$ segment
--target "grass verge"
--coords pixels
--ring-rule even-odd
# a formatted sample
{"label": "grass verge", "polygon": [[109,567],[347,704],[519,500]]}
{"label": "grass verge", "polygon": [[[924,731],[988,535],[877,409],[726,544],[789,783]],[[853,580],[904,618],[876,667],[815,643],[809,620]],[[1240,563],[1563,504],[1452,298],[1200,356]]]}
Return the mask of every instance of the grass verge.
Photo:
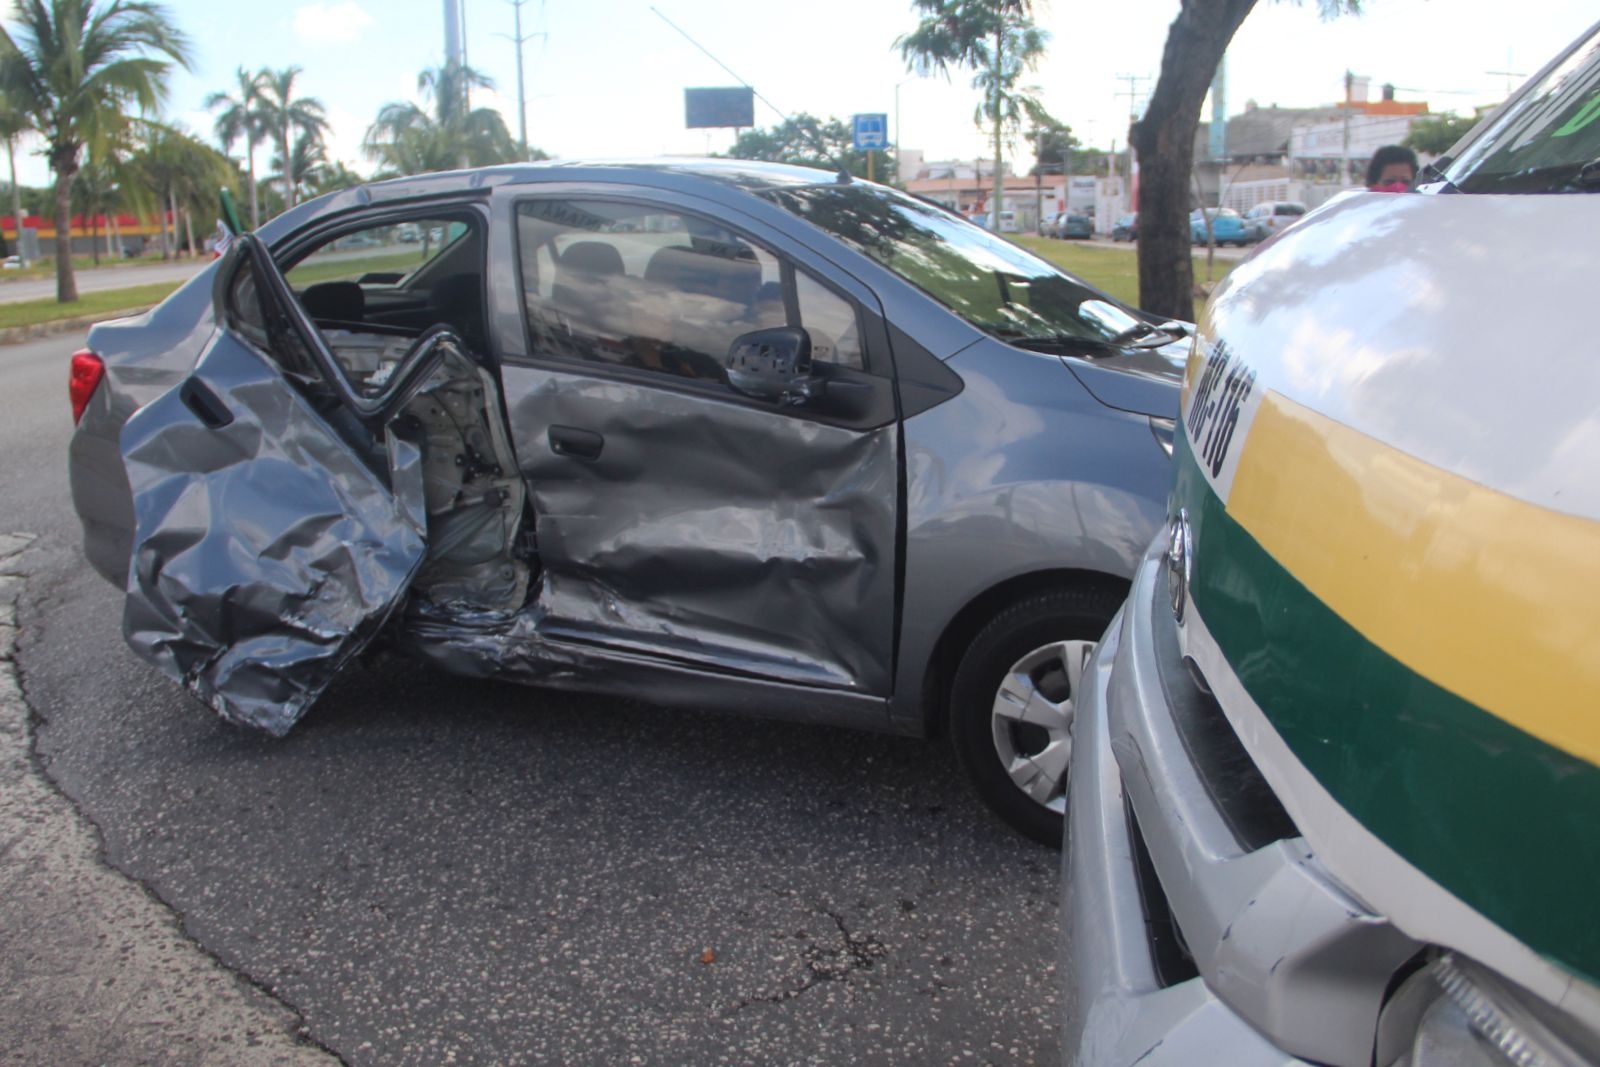
{"label": "grass verge", "polygon": [[53,298],[0,304],[0,329],[31,326],[51,322],[95,315],[112,315],[119,311],[138,309],[158,303],[183,283],[174,281],[82,294],[77,302],[65,304],[59,303]]}
{"label": "grass verge", "polygon": [[[1071,274],[1100,288],[1119,300],[1134,307],[1139,306],[1137,257],[1136,248],[1105,248],[1068,241],[1015,235],[1012,240]],[[1218,258],[1214,262],[1212,280],[1218,283],[1238,261]],[[1193,257],[1194,277],[1198,284],[1206,279],[1205,256]],[[1205,301],[1196,299],[1193,321],[1197,321]]]}

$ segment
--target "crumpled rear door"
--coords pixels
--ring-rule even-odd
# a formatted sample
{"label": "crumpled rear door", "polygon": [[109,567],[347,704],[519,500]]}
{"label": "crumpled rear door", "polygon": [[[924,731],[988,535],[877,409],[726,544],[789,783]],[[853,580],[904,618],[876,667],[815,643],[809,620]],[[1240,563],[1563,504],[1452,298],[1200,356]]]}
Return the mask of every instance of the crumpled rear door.
{"label": "crumpled rear door", "polygon": [[419,450],[393,433],[384,435],[387,454],[365,462],[267,358],[227,328],[221,330],[189,379],[141,409],[126,424],[120,441],[133,497],[136,527],[124,617],[124,637],[137,653],[193,692],[226,719],[283,736],[304,713],[345,663],[379,630],[400,600],[424,557],[426,527]]}

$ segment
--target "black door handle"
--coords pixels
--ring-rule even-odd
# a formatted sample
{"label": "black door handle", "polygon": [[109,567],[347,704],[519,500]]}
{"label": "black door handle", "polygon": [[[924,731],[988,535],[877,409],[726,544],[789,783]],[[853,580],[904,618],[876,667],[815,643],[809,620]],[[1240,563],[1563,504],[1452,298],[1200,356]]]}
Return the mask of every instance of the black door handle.
{"label": "black door handle", "polygon": [[219,429],[228,425],[233,421],[233,416],[225,404],[198,378],[189,377],[180,388],[179,397],[192,413],[196,415],[205,426],[211,429]]}
{"label": "black door handle", "polygon": [[552,451],[559,455],[591,460],[598,459],[602,452],[604,440],[601,434],[591,431],[567,426],[551,425],[547,435]]}

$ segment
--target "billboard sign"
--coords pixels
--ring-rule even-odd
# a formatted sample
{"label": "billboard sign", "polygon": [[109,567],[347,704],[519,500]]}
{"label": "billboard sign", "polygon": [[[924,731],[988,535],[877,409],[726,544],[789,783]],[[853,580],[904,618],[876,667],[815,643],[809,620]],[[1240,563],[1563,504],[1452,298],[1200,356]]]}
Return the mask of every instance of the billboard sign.
{"label": "billboard sign", "polygon": [[746,87],[727,88],[685,88],[686,128],[750,128],[754,126],[753,89]]}

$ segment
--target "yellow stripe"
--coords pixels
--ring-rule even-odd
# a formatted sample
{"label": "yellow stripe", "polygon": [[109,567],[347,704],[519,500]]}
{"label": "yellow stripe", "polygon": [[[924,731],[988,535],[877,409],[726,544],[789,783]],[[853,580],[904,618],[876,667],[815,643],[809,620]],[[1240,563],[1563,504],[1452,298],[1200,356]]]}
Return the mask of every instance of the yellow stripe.
{"label": "yellow stripe", "polygon": [[1225,506],[1240,524],[1320,600],[1384,651],[1436,684],[1567,753],[1600,765],[1600,524],[1525,503],[1414,458],[1270,392],[1255,417]]}

